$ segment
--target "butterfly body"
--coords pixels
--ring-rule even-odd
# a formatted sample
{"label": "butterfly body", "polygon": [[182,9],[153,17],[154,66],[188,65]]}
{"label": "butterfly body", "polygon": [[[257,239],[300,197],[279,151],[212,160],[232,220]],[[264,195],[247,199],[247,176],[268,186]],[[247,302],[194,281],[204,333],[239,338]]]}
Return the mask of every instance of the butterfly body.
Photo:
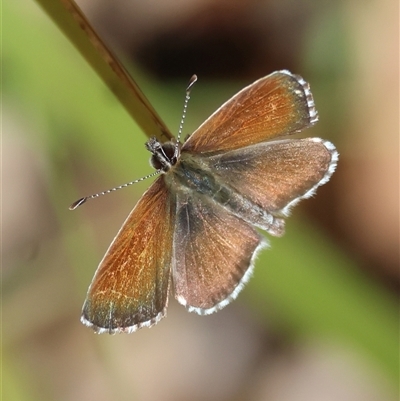
{"label": "butterfly body", "polygon": [[284,232],[284,219],[297,202],[314,194],[318,186],[327,182],[334,171],[339,156],[331,143],[318,138],[290,139],[286,137],[312,125],[317,121],[317,113],[308,84],[301,78],[286,71],[279,71],[261,79],[244,89],[223,105],[192,134],[183,145],[173,142],[162,144],[152,137],[145,145],[152,154],[151,165],[162,173],[141,198],[123,225],[98,267],[83,307],[82,322],[100,333],[132,332],[142,327],[150,327],[165,316],[169,291],[173,287],[175,298],[190,311],[205,315],[223,308],[237,296],[250,276],[256,255],[268,243],[255,228],[260,228],[274,236],[281,236]]}

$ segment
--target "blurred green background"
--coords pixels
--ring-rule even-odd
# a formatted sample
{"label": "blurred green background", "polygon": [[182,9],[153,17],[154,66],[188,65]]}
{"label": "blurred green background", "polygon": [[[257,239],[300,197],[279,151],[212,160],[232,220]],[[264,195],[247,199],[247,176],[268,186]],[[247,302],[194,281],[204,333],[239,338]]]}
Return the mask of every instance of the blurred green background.
{"label": "blurred green background", "polygon": [[334,142],[340,153],[338,168],[330,182],[292,212],[285,237],[271,240],[271,248],[260,255],[253,278],[235,303],[207,318],[188,313],[171,298],[167,318],[151,330],[145,329],[131,335],[97,336],[78,322],[82,303],[96,267],[123,220],[150,182],[145,182],[93,202],[72,213],[67,206],[77,198],[133,180],[151,172],[144,144],[146,137],[61,32],[34,0],[3,1],[2,7],[2,394],[4,400],[281,400],[397,400],[399,393],[399,359],[398,266],[399,262],[398,159],[398,3],[393,1],[275,1],[177,1],[78,1],[91,22],[120,57],[173,134],[179,127],[186,83],[193,72],[198,75],[183,133],[190,133],[221,104],[249,82],[283,67],[301,75],[310,83],[321,119],[316,127],[303,133],[307,136],[319,136]]}

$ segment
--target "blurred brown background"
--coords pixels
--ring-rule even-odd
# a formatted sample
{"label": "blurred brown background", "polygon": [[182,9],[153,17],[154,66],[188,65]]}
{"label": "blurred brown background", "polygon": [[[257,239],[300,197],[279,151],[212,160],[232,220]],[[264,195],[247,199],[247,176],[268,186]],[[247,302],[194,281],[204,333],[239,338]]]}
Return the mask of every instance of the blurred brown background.
{"label": "blurred brown background", "polygon": [[288,220],[286,237],[271,241],[271,249],[262,253],[256,265],[254,277],[237,300],[221,312],[205,318],[188,313],[171,298],[167,318],[150,330],[144,329],[131,335],[98,336],[79,323],[80,309],[95,268],[124,219],[149,182],[89,204],[72,214],[67,206],[77,198],[141,177],[151,171],[143,144],[147,140],[111,94],[35,1],[19,0],[3,3],[2,97],[2,305],[3,397],[8,400],[164,400],[375,401],[399,399],[398,295],[399,291],[399,72],[398,3],[393,0],[299,1],[238,0],[156,1],[78,0],[87,18],[124,63],[174,134],[178,129],[186,83],[193,72],[199,76],[189,108],[184,133],[190,133],[223,102],[247,84],[277,69],[288,69],[310,82],[321,121],[304,136],[319,136],[334,142],[340,153],[338,168],[328,185],[320,188],[315,198],[303,202]]}

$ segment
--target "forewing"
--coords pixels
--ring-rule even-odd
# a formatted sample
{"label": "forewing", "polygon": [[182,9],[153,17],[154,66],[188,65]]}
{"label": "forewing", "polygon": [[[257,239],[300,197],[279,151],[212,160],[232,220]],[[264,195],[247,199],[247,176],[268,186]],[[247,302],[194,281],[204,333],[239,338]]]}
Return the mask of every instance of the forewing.
{"label": "forewing", "polygon": [[182,150],[192,152],[210,152],[236,149],[271,139],[283,135],[292,134],[308,127],[316,122],[318,118],[313,99],[309,86],[300,76],[294,75],[287,71],[278,71],[258,80],[238,93],[223,105],[202,124],[189,138],[183,146]]}
{"label": "forewing", "polygon": [[299,200],[310,197],[320,185],[328,182],[335,169],[338,158],[338,154],[333,144],[318,138],[307,138],[305,139],[291,139],[267,142],[207,157],[199,156],[218,179],[229,187],[266,211],[274,215],[288,215],[290,208],[296,204]]}
{"label": "forewing", "polygon": [[174,244],[174,253],[173,278],[175,298],[190,311],[194,311],[200,314],[210,314],[224,307],[237,296],[250,276],[256,252],[265,244],[261,236],[247,223],[232,214],[216,203],[196,193],[178,193],[177,198],[178,212],[177,210]]}
{"label": "forewing", "polygon": [[165,315],[168,298],[172,252],[173,231],[175,212],[175,199],[169,193],[162,176],[155,181],[142,197],[126,220],[97,269],[85,301],[81,319],[83,323],[94,328],[95,332],[102,333],[132,332],[144,326],[150,326],[156,323]]}

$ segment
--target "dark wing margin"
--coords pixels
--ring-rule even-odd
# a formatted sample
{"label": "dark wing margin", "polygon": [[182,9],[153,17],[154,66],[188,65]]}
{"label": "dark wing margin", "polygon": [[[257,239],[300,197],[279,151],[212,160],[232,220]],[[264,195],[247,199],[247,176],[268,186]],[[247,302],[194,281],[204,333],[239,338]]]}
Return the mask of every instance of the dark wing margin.
{"label": "dark wing margin", "polygon": [[172,255],[173,230],[175,215],[175,198],[171,196],[165,184],[163,176],[160,176],[150,187],[141,198],[124,223],[105,255],[96,272],[88,292],[83,308],[81,322],[92,328],[98,333],[108,333],[133,332],[142,327],[150,327],[162,319],[166,313],[170,283]]}
{"label": "dark wing margin", "polygon": [[177,211],[174,244],[174,263],[172,269],[172,275],[176,299],[190,311],[203,315],[210,314],[224,307],[236,298],[251,274],[256,254],[266,243],[253,227],[214,202],[196,193],[177,193]]}
{"label": "dark wing margin", "polygon": [[297,75],[293,75],[288,71],[284,70],[275,72],[263,78],[244,88],[224,104],[201,125],[189,138],[183,145],[182,150],[190,152],[215,152],[236,149],[262,142],[279,136],[293,134],[313,125],[319,119],[309,85],[304,79]]}

